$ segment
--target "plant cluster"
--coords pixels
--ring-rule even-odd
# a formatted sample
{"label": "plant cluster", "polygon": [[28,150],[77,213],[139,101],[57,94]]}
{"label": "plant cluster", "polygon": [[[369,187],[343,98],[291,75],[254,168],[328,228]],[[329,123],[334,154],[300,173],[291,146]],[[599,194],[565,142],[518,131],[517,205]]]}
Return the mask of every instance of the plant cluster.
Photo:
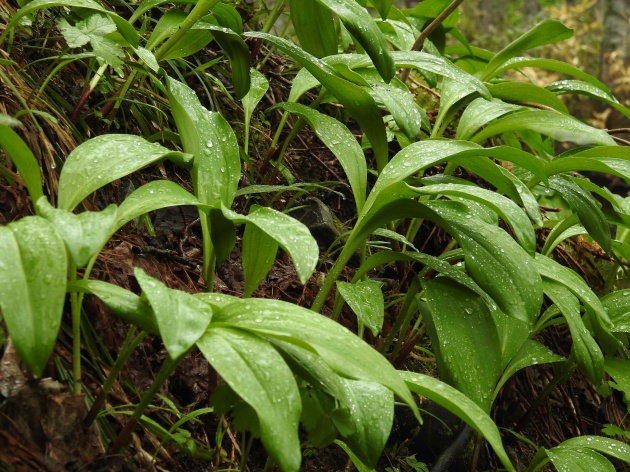
{"label": "plant cluster", "polygon": [[[105,134],[81,142],[62,163],[58,187],[46,196],[37,159],[13,128],[21,124],[15,117],[2,116],[0,144],[20,175],[2,165],[2,179],[27,187],[35,213],[0,227],[0,304],[7,331],[24,364],[35,377],[42,377],[56,343],[68,299],[72,332],[74,393],[81,393],[82,304],[85,294],[94,295],[131,326],[127,339],[89,415],[93,420],[130,354],[147,333],[159,335],[169,356],[110,449],[118,452],[160,388],[186,353],[198,348],[221,380],[211,396],[214,413],[230,413],[238,428],[260,438],[272,461],[283,471],[299,471],[301,460],[300,423],[310,444],[320,448],[337,440],[360,470],[374,469],[391,431],[396,396],[422,420],[412,392],[429,399],[458,416],[489,443],[505,470],[515,470],[490,413],[503,386],[522,368],[552,363],[556,375],[541,394],[542,399],[579,369],[596,388],[611,381],[626,395],[630,390],[628,347],[630,290],[622,288],[630,249],[630,202],[591,181],[583,173],[612,174],[630,183],[630,152],[624,142],[571,116],[559,96],[580,93],[602,101],[630,118],[630,113],[599,80],[566,62],[522,56],[526,51],[569,38],[573,32],[557,21],[545,20],[496,53],[471,46],[457,29],[458,11],[442,0],[427,0],[408,10],[398,10],[383,0],[291,0],[289,22],[294,26],[295,42],[269,32],[287,5],[279,0],[265,16],[262,31],[243,31],[242,11],[229,2],[148,0],[116,9],[92,0],[30,0],[9,17],[0,41],[7,52],[57,8],[56,26],[66,46],[47,80],[75,61],[86,65],[88,86],[72,113],[76,120],[96,88],[108,95],[100,116],[114,124],[117,110],[134,116],[143,135]],[[236,212],[236,196],[300,190],[282,158],[290,142],[308,125],[343,167],[357,213],[311,307],[251,296],[270,271],[280,248],[290,256],[301,284],[308,282],[320,260],[319,246],[304,224],[272,206],[252,204]],[[197,207],[202,228],[204,293],[191,294],[170,288],[138,267],[134,273],[141,295],[90,275],[101,250],[120,227],[155,210],[182,204]],[[301,67],[292,81],[288,98],[265,112],[281,111],[283,116],[270,148],[280,150],[269,164],[288,182],[285,187],[258,185],[250,147],[252,118],[270,83],[263,73],[249,66],[252,53],[273,47]],[[619,440],[584,435],[538,451],[526,470],[539,471],[549,462],[559,470],[615,470],[608,457],[630,463],[630,448]],[[165,158],[190,174],[193,193],[168,180],[154,180],[132,191],[121,203],[100,210],[82,204],[106,185]],[[579,273],[553,260],[554,252],[580,235],[610,260],[605,290],[597,295]],[[241,250],[245,284],[242,297],[214,292],[214,273],[236,245],[237,225],[244,225]],[[390,362],[403,358],[426,331],[441,380],[416,372],[396,370]],[[572,338],[570,356],[556,354],[538,340],[545,328],[565,324]],[[544,86],[504,78],[506,73],[527,67],[554,71],[569,77]],[[441,253],[431,254],[416,248],[419,233],[428,223],[451,236]],[[376,273],[394,265],[401,283],[394,300],[386,300]],[[240,101],[244,126],[241,140],[221,110],[222,100]],[[358,336],[335,322],[346,304],[357,317]],[[224,53],[202,64],[196,54],[214,41]],[[326,103],[343,107],[349,118],[345,123],[324,112]],[[350,281],[341,276],[357,253],[359,264]],[[386,305],[397,307],[393,324],[384,329]],[[281,133],[292,115],[298,118],[288,134]],[[362,142],[356,140],[349,123],[360,126]],[[377,351],[364,340],[380,339]],[[320,315],[330,301],[331,318]],[[17,64],[6,56],[2,65]]]}

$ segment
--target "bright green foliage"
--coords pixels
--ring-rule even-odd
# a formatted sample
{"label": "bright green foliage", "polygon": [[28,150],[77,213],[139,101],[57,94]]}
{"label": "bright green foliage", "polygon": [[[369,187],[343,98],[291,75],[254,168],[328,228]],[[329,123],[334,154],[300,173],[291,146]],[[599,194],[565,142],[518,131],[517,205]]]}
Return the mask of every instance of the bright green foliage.
{"label": "bright green foliage", "polygon": [[[572,36],[572,31],[556,20],[545,20],[495,54],[469,45],[457,28],[459,11],[452,13],[425,39],[423,51],[410,50],[420,32],[451,3],[445,0],[427,0],[408,10],[396,10],[389,0],[356,1],[352,0],[292,0],[290,21],[299,43],[267,33],[286,4],[278,1],[269,14],[264,32],[244,32],[240,10],[216,0],[200,0],[191,7],[161,0],[147,0],[120,14],[91,0],[33,0],[15,13],[0,37],[0,45],[13,41],[20,21],[44,9],[63,6],[68,10],[57,22],[68,47],[89,49],[63,60],[84,62],[90,85],[116,90],[114,111],[124,103],[145,135],[107,134],[84,141],[67,156],[61,170],[55,208],[45,196],[38,161],[10,125],[16,120],[2,116],[0,142],[29,192],[36,214],[0,227],[0,309],[18,353],[35,376],[41,375],[55,346],[67,295],[72,317],[75,392],[81,380],[81,297],[91,293],[127,322],[160,337],[169,357],[132,417],[137,420],[168,375],[187,352],[197,347],[223,380],[211,398],[216,413],[230,413],[233,428],[260,437],[273,462],[283,471],[298,471],[301,465],[300,422],[313,446],[342,445],[360,470],[376,470],[392,426],[395,396],[419,415],[412,391],[458,415],[488,441],[506,470],[514,471],[491,416],[502,387],[519,369],[555,363],[558,384],[578,368],[594,386],[601,386],[607,373],[627,397],[630,393],[627,346],[630,329],[630,297],[617,281],[630,255],[630,202],[578,173],[610,173],[630,183],[630,152],[607,133],[574,118],[559,96],[577,94],[595,98],[630,118],[630,112],[603,83],[568,63],[519,55]],[[292,258],[299,283],[308,284],[320,260],[319,246],[306,226],[288,214],[294,197],[331,183],[271,183],[261,169],[270,164],[290,181],[289,168],[269,156],[286,149],[305,123],[340,163],[354,200],[356,211],[343,242],[326,254],[336,254],[310,310],[284,301],[251,298],[270,271],[281,248]],[[143,295],[89,277],[101,249],[120,227],[157,209],[190,204],[199,210],[204,248],[202,273],[208,292],[194,295],[170,288],[137,267],[134,274]],[[528,469],[535,472],[551,463],[559,470],[614,470],[607,456],[630,463],[630,449],[620,442],[600,437],[581,437],[537,452]],[[150,181],[101,211],[77,211],[83,201],[108,184],[167,158],[190,174],[192,193],[170,180]],[[553,260],[554,252],[578,234],[610,255],[606,294],[596,294],[581,274]],[[399,359],[419,333],[427,332],[441,380],[417,373],[396,371],[387,358],[360,339],[366,327],[392,361]],[[254,110],[269,91],[277,92],[265,59],[250,56],[257,48],[274,47],[286,71],[297,71],[287,96],[260,115]],[[243,294],[212,293],[216,268],[236,247],[239,225],[245,225],[240,247],[245,281]],[[571,354],[565,359],[534,339],[553,324],[566,324],[571,334]],[[504,73],[526,67],[555,71],[573,78],[548,84],[512,80]],[[320,313],[337,287],[332,319],[337,319],[345,301],[356,316],[359,337]],[[429,255],[418,235],[427,222],[446,232],[447,243]],[[383,289],[380,270],[395,263],[400,286]],[[178,422],[166,436],[193,449]],[[285,113],[277,131],[264,121],[279,110]],[[350,281],[342,278],[353,256],[359,261]],[[290,134],[283,133],[289,113],[300,117]],[[108,79],[107,64],[124,78],[124,84]],[[0,177],[21,182],[3,163]],[[274,137],[268,150],[253,132]],[[219,55],[207,61],[204,49],[219,46]],[[413,80],[395,76],[398,68],[410,69]],[[252,199],[280,192],[292,198]],[[327,103],[344,111],[333,117]],[[241,156],[247,162],[247,179],[243,178]],[[132,349],[121,353],[120,369]],[[562,143],[578,145],[559,153]],[[85,269],[83,280],[77,280],[76,269]],[[65,62],[44,81],[43,89]]]}

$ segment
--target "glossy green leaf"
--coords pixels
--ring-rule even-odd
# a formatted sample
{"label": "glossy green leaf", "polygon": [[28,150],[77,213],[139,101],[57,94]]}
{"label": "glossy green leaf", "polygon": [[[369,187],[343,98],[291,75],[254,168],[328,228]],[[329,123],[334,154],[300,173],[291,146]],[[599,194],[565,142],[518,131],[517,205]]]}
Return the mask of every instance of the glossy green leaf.
{"label": "glossy green leaf", "polygon": [[185,152],[194,155],[192,177],[195,194],[203,204],[214,205],[220,202],[229,207],[234,198],[240,176],[240,158],[237,140],[232,129],[227,121],[217,113],[210,112],[203,107],[194,91],[184,84],[169,77],[168,81],[169,93],[173,115],[182,141]]}
{"label": "glossy green leaf", "polygon": [[443,135],[444,129],[451,121],[461,106],[475,94],[476,90],[472,88],[469,84],[454,80],[447,77],[442,81],[442,85],[439,111],[434,126],[434,130],[432,137]]}
{"label": "glossy green leaf", "polygon": [[142,215],[155,210],[171,206],[186,205],[200,205],[199,200],[183,188],[172,181],[164,180],[156,180],[148,183],[135,190],[123,201],[118,209],[116,223],[114,229],[115,231],[130,221]]}
{"label": "glossy green leaf", "polygon": [[489,412],[492,400],[492,394],[501,373],[501,353],[497,331],[494,321],[485,303],[480,296],[466,288],[446,278],[436,278],[423,284],[424,292],[430,316],[425,316],[427,328],[436,357],[440,377],[470,398],[485,411]]}
{"label": "glossy green leaf", "polygon": [[419,394],[440,405],[463,420],[486,439],[507,471],[515,472],[515,468],[511,463],[502,443],[500,434],[496,425],[488,415],[472,400],[462,393],[447,384],[427,375],[409,372],[399,372],[400,376],[412,391]]}
{"label": "glossy green leaf", "polygon": [[387,19],[392,8],[393,0],[370,0],[370,4],[376,8],[380,15],[382,19]]}
{"label": "glossy green leaf", "polygon": [[139,43],[138,38],[138,34],[133,26],[124,19],[116,14],[111,10],[105,8],[100,4],[93,0],[33,0],[18,10],[11,18],[0,38],[0,46],[5,39],[7,34],[15,27],[24,16],[31,14],[41,9],[57,7],[78,8],[86,9],[106,14],[114,21],[118,30],[125,40],[130,43],[132,47],[137,47]]}
{"label": "glossy green leaf", "polygon": [[448,230],[455,237],[465,253],[466,269],[471,276],[495,301],[505,314],[531,324],[538,315],[542,302],[542,284],[531,257],[504,231],[496,226],[487,224],[476,218],[469,218],[470,214],[454,202],[435,202],[425,203],[443,218],[448,226]]}
{"label": "glossy green leaf", "polygon": [[228,56],[232,70],[232,84],[234,88],[234,92],[237,99],[242,99],[248,92],[250,88],[250,53],[249,48],[238,33],[228,28],[205,23],[203,28],[208,28],[212,33],[214,38],[221,48]]}
{"label": "glossy green leaf", "polygon": [[142,138],[131,135],[108,134],[95,137],[81,144],[69,154],[62,169],[59,181],[58,208],[70,211],[93,192],[107,184],[164,158],[175,152],[155,143],[150,143]]}
{"label": "glossy green leaf", "polygon": [[4,124],[0,124],[0,145],[11,159],[22,177],[26,186],[34,206],[37,201],[43,194],[43,190],[39,164],[33,153],[20,137],[10,128]]}
{"label": "glossy green leaf", "polygon": [[[249,332],[213,323],[196,344],[211,365],[237,394],[254,409],[259,420],[261,437],[263,444],[282,471],[298,471],[300,467],[301,453],[298,435],[298,424],[301,408],[300,397],[293,374],[279,353],[265,340]],[[225,321],[221,314],[235,306],[243,309],[242,304],[235,303],[214,314]]]}
{"label": "glossy green leaf", "polygon": [[374,83],[370,86],[369,91],[378,101],[382,102],[392,115],[396,123],[410,140],[414,141],[422,126],[424,116],[420,107],[416,104],[414,96],[407,90],[403,90],[392,85],[387,85]]}
{"label": "glossy green leaf", "polygon": [[332,151],[339,161],[346,174],[354,196],[357,209],[359,212],[365,202],[367,185],[367,166],[364,154],[359,144],[347,127],[335,119],[301,104],[284,102],[277,104],[272,108],[278,108],[298,115],[306,120],[309,125],[326,146]]}
{"label": "glossy green leaf", "polygon": [[[180,40],[160,57],[160,61],[185,57],[189,56],[199,51],[211,42],[213,38],[212,33],[203,28],[194,28],[189,30],[184,39]],[[181,24],[189,14],[179,9],[171,9],[166,11],[161,15],[150,36],[145,47],[152,52],[158,45],[173,35],[179,28]]]}
{"label": "glossy green leaf", "polygon": [[495,120],[484,129],[471,138],[472,142],[481,143],[490,137],[504,133],[523,130],[529,130],[537,132],[559,141],[569,141],[581,145],[614,145],[614,140],[604,131],[591,127],[572,117],[557,112],[545,110],[527,110],[501,117]]}
{"label": "glossy green leaf", "polygon": [[612,332],[630,332],[630,289],[624,289],[610,293],[601,298],[601,302],[610,318],[613,325],[611,329]]}
{"label": "glossy green leaf", "polygon": [[314,352],[339,375],[353,379],[375,382],[387,387],[412,408],[419,418],[414,402],[408,390],[390,363],[381,355],[341,325],[310,310],[285,302],[267,299],[249,299],[228,305],[214,315],[213,321],[226,323],[238,328],[266,337],[278,339],[302,347],[306,347]]}
{"label": "glossy green leaf", "polygon": [[544,88],[557,95],[570,94],[578,94],[587,96],[594,98],[607,104],[614,108],[624,115],[625,117],[630,119],[630,109],[620,104],[616,98],[611,94],[597,86],[587,82],[572,80],[561,80],[548,85]]}
{"label": "glossy green leaf", "polygon": [[223,215],[234,223],[248,223],[256,226],[279,244],[292,258],[300,281],[304,284],[312,274],[319,259],[319,249],[315,240],[306,226],[297,220],[272,208],[252,205],[250,212],[247,216],[238,214],[224,207],[222,209]]}
{"label": "glossy green leaf", "polygon": [[562,362],[566,361],[566,359],[554,353],[548,348],[534,339],[526,339],[515,356],[511,360],[503,373],[499,382],[495,390],[495,395],[500,389],[515,373],[524,368],[535,365]]}
{"label": "glossy green leaf", "polygon": [[307,52],[318,58],[332,55],[337,53],[337,35],[334,21],[332,11],[315,0],[291,0],[290,16],[299,42],[302,48]]}
{"label": "glossy green leaf", "polygon": [[371,95],[360,87],[344,79],[331,67],[324,62],[307,53],[284,39],[263,33],[251,33],[245,35],[252,37],[260,38],[268,41],[298,62],[314,76],[318,81],[344,105],[353,116],[366,134],[375,152],[379,169],[385,166],[388,159],[388,146],[386,134],[380,111]]}
{"label": "glossy green leaf", "polygon": [[506,81],[495,84],[489,84],[488,88],[493,97],[509,102],[514,102],[528,104],[532,103],[547,106],[568,116],[569,112],[565,104],[550,91],[529,82]]}
{"label": "glossy green leaf", "polygon": [[387,83],[394,77],[396,70],[387,42],[384,36],[369,13],[354,0],[316,0],[320,3],[333,11],[356,40],[360,43],[372,60],[376,68]]}
{"label": "glossy green leaf", "polygon": [[105,244],[114,230],[115,222],[117,218],[117,207],[113,204],[99,212],[88,211],[76,214],[66,210],[57,209],[51,206],[45,197],[41,197],[36,204],[38,214],[50,222],[65,242],[66,248],[76,267],[81,268],[85,267],[91,259],[97,255]]}
{"label": "glossy green leaf", "polygon": [[568,447],[561,445],[546,451],[547,455],[557,470],[559,472],[590,472],[594,471],[603,472],[615,472],[615,468],[610,461],[597,452],[585,447]]}
{"label": "glossy green leaf", "polygon": [[610,358],[606,358],[604,361],[604,369],[613,379],[619,388],[619,389],[623,391],[626,397],[630,396],[630,361],[626,359]]}
{"label": "glossy green leaf", "polygon": [[357,317],[359,324],[368,327],[374,336],[376,337],[381,330],[384,320],[384,299],[380,283],[370,280],[362,280],[355,283],[349,283],[341,281],[337,281],[337,290],[350,307]]}
{"label": "glossy green leaf", "polygon": [[355,380],[344,380],[349,401],[352,405],[350,411],[350,420],[354,427],[354,433],[344,438],[345,442],[362,462],[369,467],[375,467],[381,455],[390,434],[394,415],[394,397],[391,391],[378,383]]}
{"label": "glossy green leaf", "polygon": [[553,280],[563,285],[581,301],[585,308],[590,318],[591,324],[596,334],[598,341],[607,349],[613,351],[618,348],[622,348],[619,343],[610,333],[613,324],[600,300],[581,277],[573,271],[559,264],[547,257],[537,254],[534,260],[536,268],[542,276],[550,280]]}
{"label": "glossy green leaf", "polygon": [[172,359],[178,359],[187,352],[204,333],[212,318],[212,310],[209,305],[185,292],[168,288],[160,281],[147,275],[142,269],[135,267],[134,274],[144,294],[152,307],[157,325],[165,347]]}
{"label": "glossy green leaf", "polygon": [[554,43],[569,38],[573,35],[573,31],[565,26],[559,20],[543,20],[504,48],[490,60],[482,76],[482,80],[487,80],[493,77],[498,69],[506,63],[510,59],[526,51],[536,47]]}
{"label": "glossy green leaf", "polygon": [[573,343],[573,351],[579,366],[589,379],[592,382],[596,385],[600,384],[602,380],[604,361],[603,355],[599,347],[587,329],[580,315],[580,305],[577,298],[566,288],[561,284],[551,279],[544,279],[544,290],[547,296],[553,301],[563,314],[570,330]]}
{"label": "glossy green leaf", "polygon": [[67,292],[77,292],[91,294],[96,296],[113,312],[125,320],[152,334],[159,334],[159,329],[152,309],[148,302],[141,297],[116,285],[106,282],[95,280],[76,280],[67,284]]}
{"label": "glossy green leaf", "polygon": [[[392,45],[395,50],[411,50],[417,34],[417,30],[410,25],[408,21],[396,20],[390,17],[388,20],[376,21],[379,28],[384,35],[388,42]],[[404,20],[408,19],[403,16]]]}
{"label": "glossy green leaf", "polygon": [[242,260],[245,283],[243,297],[249,297],[257,288],[267,275],[274,263],[278,248],[278,243],[277,241],[255,225],[249,224],[245,228],[242,241]]}
{"label": "glossy green leaf", "polygon": [[566,440],[561,444],[568,447],[577,447],[586,448],[601,452],[627,463],[630,463],[630,446],[620,441],[610,438],[599,436],[577,436]]}
{"label": "glossy green leaf", "polygon": [[66,289],[67,267],[67,257],[64,243],[52,224],[40,217],[26,217],[7,226],[0,226],[0,307],[10,336],[20,357],[35,377],[41,376],[55,345],[63,311]]}
{"label": "glossy green leaf", "polygon": [[243,19],[234,5],[219,2],[212,6],[211,12],[220,26],[227,28],[240,35],[243,33]]}
{"label": "glossy green leaf", "polygon": [[584,157],[580,154],[563,157],[559,157],[548,163],[545,167],[548,175],[571,172],[583,172],[588,171],[614,175],[630,182],[630,160],[623,158],[616,158],[592,156]]}
{"label": "glossy green leaf", "polygon": [[509,104],[503,102],[497,99],[490,101],[480,97],[471,102],[466,108],[459,121],[456,134],[457,139],[470,139],[476,131],[494,119],[515,111],[522,110],[521,106]]}
{"label": "glossy green leaf", "polygon": [[515,234],[516,238],[524,249],[531,255],[535,254],[536,244],[535,234],[527,216],[513,201],[489,190],[474,186],[453,184],[436,184],[413,189],[420,194],[433,195],[440,195],[455,196],[474,201],[482,204],[488,207],[498,214],[505,222],[511,226]]}
{"label": "glossy green leaf", "polygon": [[250,69],[251,83],[250,88],[246,95],[241,98],[244,112],[244,124],[246,129],[249,128],[252,115],[254,110],[269,88],[269,83],[265,76],[253,68]]}
{"label": "glossy green leaf", "polygon": [[591,237],[608,253],[612,251],[610,230],[609,226],[599,204],[590,193],[586,192],[573,182],[569,177],[562,175],[554,175],[549,178],[549,184],[550,188],[557,191],[569,205],[572,210],[576,213]]}
{"label": "glossy green leaf", "polygon": [[503,64],[495,73],[497,76],[508,70],[530,67],[539,68],[554,71],[578,78],[595,86],[610,96],[611,92],[605,84],[589,74],[578,68],[568,63],[562,61],[550,59],[527,57],[514,57]]}

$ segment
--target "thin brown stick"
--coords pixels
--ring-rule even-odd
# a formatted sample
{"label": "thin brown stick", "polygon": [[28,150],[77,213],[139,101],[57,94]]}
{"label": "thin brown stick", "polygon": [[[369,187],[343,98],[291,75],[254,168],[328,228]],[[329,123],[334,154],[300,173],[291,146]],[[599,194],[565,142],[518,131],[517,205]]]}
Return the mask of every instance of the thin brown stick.
{"label": "thin brown stick", "polygon": [[[418,51],[422,49],[425,40],[464,0],[452,0],[454,1],[423,30],[416,40],[411,49],[413,51]],[[401,81],[406,82],[410,73],[410,69],[404,69],[401,74],[400,79]]]}

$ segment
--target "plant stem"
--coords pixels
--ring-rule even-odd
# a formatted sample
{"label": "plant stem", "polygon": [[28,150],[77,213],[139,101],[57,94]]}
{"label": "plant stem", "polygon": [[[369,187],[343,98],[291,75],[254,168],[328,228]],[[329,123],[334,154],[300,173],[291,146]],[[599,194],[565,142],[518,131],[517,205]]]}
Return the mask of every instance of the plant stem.
{"label": "plant stem", "polygon": [[219,2],[219,0],[199,0],[198,2],[186,18],[179,26],[176,32],[166,41],[161,45],[155,53],[155,58],[159,63],[169,50],[182,39],[183,39],[187,32]]}
{"label": "plant stem", "polygon": [[178,363],[169,357],[167,357],[151,385],[145,393],[133,413],[130,419],[121,431],[111,447],[110,447],[107,454],[117,454],[127,442],[136,425],[153,398],[169,376]]}
{"label": "plant stem", "polygon": [[[423,30],[416,40],[411,49],[413,51],[418,51],[422,49],[424,42],[429,35],[461,4],[464,0],[452,0],[454,1]],[[400,80],[406,83],[411,69],[404,69],[401,74]]]}
{"label": "plant stem", "polygon": [[142,331],[136,336],[136,328],[132,327],[129,331],[125,340],[123,346],[102,387],[101,391],[95,400],[83,423],[84,427],[89,427],[94,421],[101,409],[106,399],[121,371],[123,367],[133,351],[147,334],[147,332]]}
{"label": "plant stem", "polygon": [[[81,385],[81,299],[78,292],[73,292],[70,294],[71,308],[72,332],[73,385],[73,393],[78,396],[82,390]],[[76,281],[76,267],[74,262],[69,262],[69,278],[70,282]]]}

